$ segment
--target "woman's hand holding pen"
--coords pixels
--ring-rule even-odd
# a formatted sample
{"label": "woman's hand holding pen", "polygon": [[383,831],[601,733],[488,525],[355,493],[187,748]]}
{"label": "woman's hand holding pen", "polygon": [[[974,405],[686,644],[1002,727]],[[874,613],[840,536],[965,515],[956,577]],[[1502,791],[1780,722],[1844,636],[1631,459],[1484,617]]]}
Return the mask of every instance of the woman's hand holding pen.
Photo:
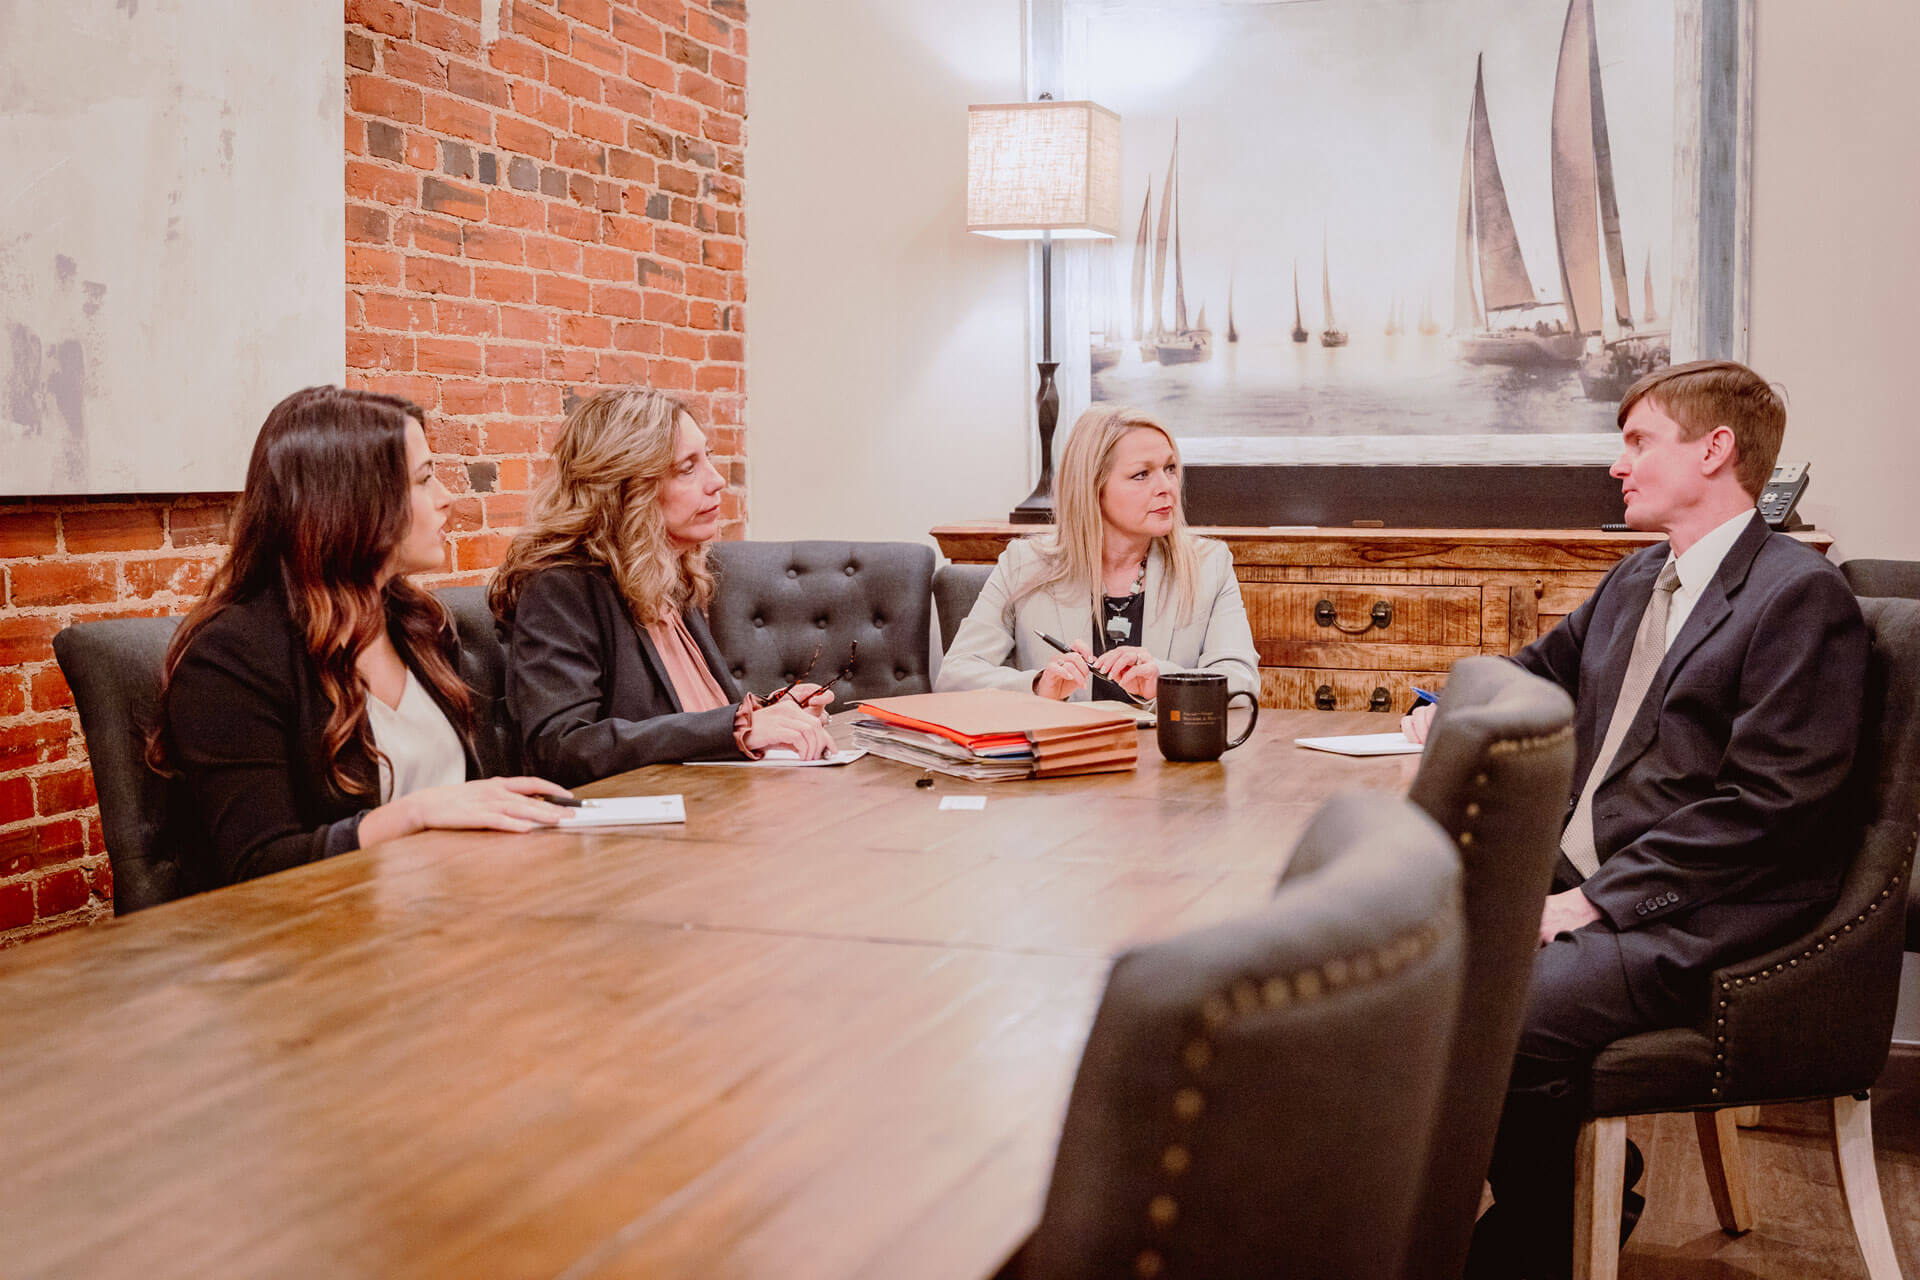
{"label": "woman's hand holding pen", "polygon": [[1092,668],[1140,701],[1150,701],[1157,695],[1158,663],[1146,649],[1136,646],[1121,646],[1099,656]]}
{"label": "woman's hand holding pen", "polygon": [[1057,700],[1065,700],[1089,682],[1093,664],[1093,656],[1086,646],[1077,641],[1041,669],[1034,681],[1034,692],[1041,697]]}

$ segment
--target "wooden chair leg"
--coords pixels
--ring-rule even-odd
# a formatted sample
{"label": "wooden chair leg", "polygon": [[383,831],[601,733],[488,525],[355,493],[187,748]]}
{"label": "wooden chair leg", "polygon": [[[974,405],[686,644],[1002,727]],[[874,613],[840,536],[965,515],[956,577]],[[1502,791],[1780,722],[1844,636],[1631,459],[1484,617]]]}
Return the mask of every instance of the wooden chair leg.
{"label": "wooden chair leg", "polygon": [[1694,1113],[1695,1128],[1711,1198],[1722,1230],[1729,1235],[1740,1235],[1751,1229],[1753,1222],[1738,1134],[1739,1116],[1746,1108]]}
{"label": "wooden chair leg", "polygon": [[1585,1121],[1580,1130],[1576,1146],[1572,1280],[1616,1280],[1618,1269],[1620,1215],[1623,1197],[1627,1118],[1604,1117]]}
{"label": "wooden chair leg", "polygon": [[1756,1105],[1732,1109],[1735,1116],[1735,1123],[1741,1128],[1750,1128],[1757,1127],[1761,1120],[1761,1107]]}
{"label": "wooden chair leg", "polygon": [[1901,1273],[1888,1228],[1875,1165],[1869,1100],[1866,1095],[1843,1095],[1832,1098],[1833,1146],[1838,1180],[1870,1280],[1901,1280]]}

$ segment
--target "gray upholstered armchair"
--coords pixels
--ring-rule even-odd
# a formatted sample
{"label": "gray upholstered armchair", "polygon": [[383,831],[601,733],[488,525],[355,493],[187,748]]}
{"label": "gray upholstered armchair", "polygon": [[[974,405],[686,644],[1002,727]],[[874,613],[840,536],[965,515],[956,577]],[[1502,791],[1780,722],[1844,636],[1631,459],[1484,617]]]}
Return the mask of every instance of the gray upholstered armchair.
{"label": "gray upholstered armchair", "polygon": [[1447,1084],[1403,1275],[1410,1280],[1455,1280],[1464,1265],[1523,1020],[1535,954],[1542,903],[1548,891],[1574,768],[1573,703],[1562,690],[1501,658],[1463,659],[1452,668],[1410,796],[1458,845],[1468,943],[1465,982],[1447,1075]]}
{"label": "gray upholstered armchair", "polygon": [[176,617],[116,619],[77,624],[65,628],[52,640],[56,659],[74,696],[94,777],[106,849],[114,881],[115,915],[123,915],[180,897],[178,865],[160,842],[168,800],[168,784],[145,763],[146,734],[155,720],[164,656],[181,619]]}
{"label": "gray upholstered armchair", "polygon": [[731,665],[731,674],[747,690],[765,693],[799,676],[818,652],[811,678],[823,683],[838,674],[856,640],[859,646],[848,679],[833,684],[836,711],[859,699],[925,692],[929,689],[931,586],[935,558],[930,548],[913,543],[800,542],[716,542],[709,553],[716,577],[716,593],[707,616],[716,644]]}
{"label": "gray upholstered armchair", "polygon": [[1427,1140],[1440,1099],[1463,961],[1458,865],[1446,834],[1406,801],[1359,792],[1336,797],[1321,809],[1294,854],[1298,863],[1269,904],[1238,920],[1125,952],[1113,966],[1070,1099],[1042,1221],[1002,1275],[1030,1280],[1105,1280],[1120,1276],[1235,1280],[1285,1275],[1377,1280],[1399,1267],[1419,1191]]}

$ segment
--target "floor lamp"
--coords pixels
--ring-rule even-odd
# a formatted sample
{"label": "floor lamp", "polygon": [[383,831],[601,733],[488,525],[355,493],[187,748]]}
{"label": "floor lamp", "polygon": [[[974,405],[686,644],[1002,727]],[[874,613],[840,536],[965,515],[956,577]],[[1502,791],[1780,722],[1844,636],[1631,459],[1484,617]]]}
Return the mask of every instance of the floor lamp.
{"label": "floor lamp", "polygon": [[969,106],[967,230],[988,237],[1041,241],[1042,335],[1037,408],[1042,473],[1035,490],[1010,513],[1010,522],[1052,523],[1053,439],[1059,411],[1051,337],[1051,253],[1053,239],[1113,238],[1120,224],[1120,116],[1089,101],[1051,101],[1044,94],[1039,102]]}

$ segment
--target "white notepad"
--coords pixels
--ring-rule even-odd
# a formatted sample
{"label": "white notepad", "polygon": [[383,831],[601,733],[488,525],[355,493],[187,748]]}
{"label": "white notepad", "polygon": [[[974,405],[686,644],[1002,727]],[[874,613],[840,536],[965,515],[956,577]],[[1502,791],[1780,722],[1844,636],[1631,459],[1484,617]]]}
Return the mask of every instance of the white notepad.
{"label": "white notepad", "polygon": [[1295,738],[1296,745],[1311,749],[1351,756],[1376,756],[1420,753],[1423,749],[1421,744],[1411,742],[1399,731],[1389,733],[1337,736]]}
{"label": "white notepad", "polygon": [[684,823],[686,819],[682,794],[659,795],[583,799],[579,808],[557,824],[561,828],[586,828],[590,827]]}

